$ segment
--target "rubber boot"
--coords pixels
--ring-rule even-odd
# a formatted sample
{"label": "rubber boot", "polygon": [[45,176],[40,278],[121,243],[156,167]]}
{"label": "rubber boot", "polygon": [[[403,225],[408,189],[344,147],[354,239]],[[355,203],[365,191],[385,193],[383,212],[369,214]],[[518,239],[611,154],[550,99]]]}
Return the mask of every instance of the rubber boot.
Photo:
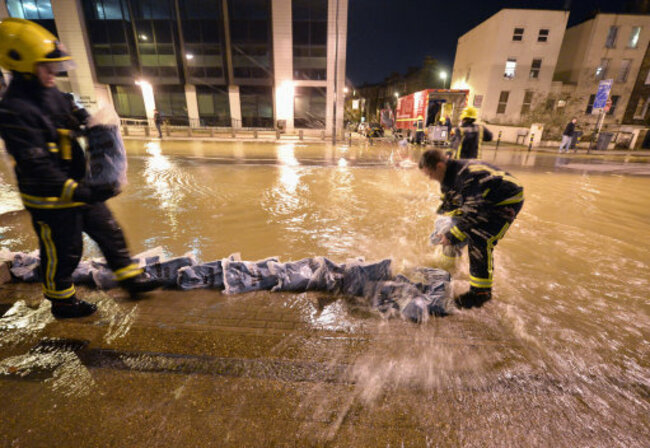
{"label": "rubber boot", "polygon": [[51,311],[54,317],[58,319],[86,317],[94,313],[97,309],[96,305],[91,303],[80,300],[74,296],[67,299],[49,299],[51,303]]}
{"label": "rubber boot", "polygon": [[470,309],[474,307],[479,308],[483,306],[483,304],[490,300],[491,300],[491,290],[478,290],[470,289],[469,291],[456,297],[454,300],[455,303],[458,308]]}
{"label": "rubber boot", "polygon": [[163,282],[149,277],[144,272],[136,276],[126,279],[120,282],[120,286],[124,289],[130,294],[132,298],[137,298],[140,294],[148,292],[159,288],[163,286]]}

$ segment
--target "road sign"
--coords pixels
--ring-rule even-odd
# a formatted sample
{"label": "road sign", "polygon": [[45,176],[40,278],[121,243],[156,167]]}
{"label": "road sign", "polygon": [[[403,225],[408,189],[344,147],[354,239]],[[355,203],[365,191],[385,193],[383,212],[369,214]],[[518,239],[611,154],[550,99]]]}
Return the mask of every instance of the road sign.
{"label": "road sign", "polygon": [[608,99],[612,84],[613,84],[613,79],[608,79],[600,81],[598,89],[593,105],[593,109],[604,108],[607,100]]}
{"label": "road sign", "polygon": [[606,103],[604,107],[604,111],[606,114],[610,110],[612,105],[612,101],[611,99],[607,99]]}

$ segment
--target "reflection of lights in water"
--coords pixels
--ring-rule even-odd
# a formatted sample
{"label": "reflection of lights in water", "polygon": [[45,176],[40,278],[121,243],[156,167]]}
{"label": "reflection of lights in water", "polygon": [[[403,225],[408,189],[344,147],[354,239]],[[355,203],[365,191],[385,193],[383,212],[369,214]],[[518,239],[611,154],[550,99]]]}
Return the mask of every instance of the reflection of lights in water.
{"label": "reflection of lights in water", "polygon": [[298,161],[295,156],[294,149],[294,145],[290,144],[286,144],[278,146],[277,151],[277,157],[278,161],[281,165],[290,166],[296,166],[300,165]]}
{"label": "reflection of lights in water", "polygon": [[300,177],[297,173],[295,168],[290,167],[286,166],[280,166],[280,175],[279,182],[287,192],[291,193],[295,193]]}
{"label": "reflection of lights in water", "polygon": [[169,158],[163,155],[159,142],[155,141],[151,141],[146,144],[146,153],[152,156],[147,159],[144,172],[146,181],[154,191],[154,195],[160,202],[160,207],[166,211],[173,232],[175,232],[177,225],[177,220],[176,211],[180,202],[184,197],[183,193],[173,185],[174,172],[176,168]]}
{"label": "reflection of lights in water", "polygon": [[344,168],[348,167],[348,163],[346,159],[344,158],[340,158],[337,164],[339,168]]}

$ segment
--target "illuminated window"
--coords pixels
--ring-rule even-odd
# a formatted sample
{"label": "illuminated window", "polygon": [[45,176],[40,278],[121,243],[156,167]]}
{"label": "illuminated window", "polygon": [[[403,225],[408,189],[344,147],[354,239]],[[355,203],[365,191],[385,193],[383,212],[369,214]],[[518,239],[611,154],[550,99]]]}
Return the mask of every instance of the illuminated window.
{"label": "illuminated window", "polygon": [[634,26],[636,27],[632,27],[628,43],[628,48],[637,48],[639,40],[642,27],[638,26]]}
{"label": "illuminated window", "polygon": [[296,128],[313,128],[324,129],[326,116],[326,89],[318,87],[298,87],[295,89],[294,106],[294,124]]}
{"label": "illuminated window", "polygon": [[512,79],[515,77],[516,67],[516,58],[508,58],[506,62],[504,74],[504,78],[508,79]]}
{"label": "illuminated window", "polygon": [[606,58],[602,58],[600,64],[597,68],[595,74],[595,79],[598,80],[602,80],[606,78],[608,68],[610,60],[610,59]]}

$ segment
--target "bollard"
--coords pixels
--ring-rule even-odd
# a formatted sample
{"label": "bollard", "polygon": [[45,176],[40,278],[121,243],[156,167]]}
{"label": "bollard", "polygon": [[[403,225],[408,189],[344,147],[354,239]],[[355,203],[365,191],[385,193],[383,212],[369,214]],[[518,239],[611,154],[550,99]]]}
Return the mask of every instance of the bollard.
{"label": "bollard", "polygon": [[149,126],[145,126],[145,136],[149,137],[150,135],[150,131],[151,131]]}
{"label": "bollard", "polygon": [[124,136],[129,136],[129,132],[128,125],[127,127],[126,125],[122,127]]}
{"label": "bollard", "polygon": [[301,128],[301,130],[299,130],[299,140],[303,140],[304,138],[304,132]]}
{"label": "bollard", "polygon": [[190,126],[188,126],[188,137],[192,137],[193,133],[192,131],[192,127]]}
{"label": "bollard", "polygon": [[276,139],[279,140],[280,140],[281,136],[281,132],[280,130],[276,130]]}
{"label": "bollard", "polygon": [[214,137],[215,135],[215,129],[216,128],[212,127],[210,129],[210,137]]}
{"label": "bollard", "polygon": [[165,125],[165,131],[167,136],[169,137],[171,134],[171,130],[169,125]]}
{"label": "bollard", "polygon": [[232,138],[236,138],[236,133],[234,128],[231,128],[231,136]]}
{"label": "bollard", "polygon": [[253,138],[256,139],[258,138],[258,132],[259,131],[255,130],[253,132]]}
{"label": "bollard", "polygon": [[321,139],[325,140],[325,131],[323,131],[325,130],[321,131]]}
{"label": "bollard", "polygon": [[348,145],[351,146],[352,144],[352,135],[351,131],[348,135]]}
{"label": "bollard", "polygon": [[529,141],[528,152],[530,152],[531,151],[534,137],[534,133],[532,133]]}
{"label": "bollard", "polygon": [[498,132],[498,136],[496,144],[495,151],[497,151],[500,144],[501,139],[502,135],[502,131],[501,130]]}

